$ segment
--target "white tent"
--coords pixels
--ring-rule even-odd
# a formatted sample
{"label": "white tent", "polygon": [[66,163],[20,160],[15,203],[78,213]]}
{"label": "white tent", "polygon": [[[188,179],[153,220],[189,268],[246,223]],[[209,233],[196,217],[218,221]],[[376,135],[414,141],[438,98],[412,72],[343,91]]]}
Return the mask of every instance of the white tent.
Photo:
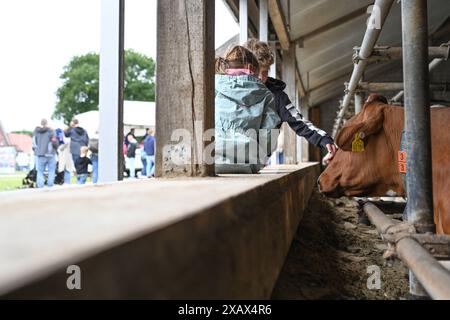
{"label": "white tent", "polygon": [[[124,133],[128,132],[132,128],[136,128],[136,136],[144,136],[146,128],[155,128],[156,121],[155,120],[155,102],[128,101],[124,101]],[[79,121],[80,126],[86,129],[90,136],[94,136],[99,128],[99,111],[89,111],[75,116]]]}

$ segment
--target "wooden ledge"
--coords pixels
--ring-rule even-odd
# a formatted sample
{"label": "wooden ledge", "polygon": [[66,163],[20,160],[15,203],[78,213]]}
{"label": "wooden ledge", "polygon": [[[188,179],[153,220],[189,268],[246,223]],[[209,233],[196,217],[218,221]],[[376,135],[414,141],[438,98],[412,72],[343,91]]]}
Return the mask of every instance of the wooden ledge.
{"label": "wooden ledge", "polygon": [[[12,298],[173,298],[206,297],[262,297],[268,295],[281,267],[304,208],[319,172],[318,164],[305,164],[301,166],[283,166],[268,170],[258,175],[229,175],[212,178],[138,180],[131,182],[75,188],[64,188],[47,191],[4,193],[0,199],[0,295]],[[66,288],[66,267],[74,263],[82,268],[83,291],[71,291]],[[188,288],[196,280],[198,284],[197,289]],[[212,278],[204,274],[207,265]],[[252,273],[259,277],[258,282],[250,277]],[[272,267],[270,260],[277,256]]]}

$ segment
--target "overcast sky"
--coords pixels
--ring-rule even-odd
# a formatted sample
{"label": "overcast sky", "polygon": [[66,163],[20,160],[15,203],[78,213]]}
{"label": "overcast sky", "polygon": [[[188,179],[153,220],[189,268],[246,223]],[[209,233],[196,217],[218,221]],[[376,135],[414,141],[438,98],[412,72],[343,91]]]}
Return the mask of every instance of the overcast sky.
{"label": "overcast sky", "polygon": [[[61,84],[59,77],[64,67],[73,56],[93,52],[100,52],[100,0],[8,0],[0,2],[0,37],[1,41],[0,60],[0,119],[7,132],[22,129],[33,130],[42,118],[50,118],[56,103],[55,92]],[[156,0],[126,0],[125,35],[125,48],[131,48],[156,59]],[[238,33],[238,27],[221,0],[216,0],[216,47]],[[59,127],[62,123],[51,123]]]}

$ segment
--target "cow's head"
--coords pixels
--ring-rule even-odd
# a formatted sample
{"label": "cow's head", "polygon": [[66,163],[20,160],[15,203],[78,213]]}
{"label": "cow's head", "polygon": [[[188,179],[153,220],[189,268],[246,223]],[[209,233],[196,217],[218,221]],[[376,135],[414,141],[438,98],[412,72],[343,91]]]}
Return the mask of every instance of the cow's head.
{"label": "cow's head", "polygon": [[[340,148],[333,160],[319,178],[318,183],[321,192],[328,196],[334,197],[347,196],[383,196],[387,194],[402,196],[404,192],[401,178],[397,171],[397,152],[399,148],[400,138],[403,127],[403,113],[401,108],[388,105],[386,98],[374,94],[369,97],[360,113],[348,121],[338,134],[336,138],[336,143]],[[364,145],[364,152],[352,152],[352,144],[356,136],[362,138]]]}

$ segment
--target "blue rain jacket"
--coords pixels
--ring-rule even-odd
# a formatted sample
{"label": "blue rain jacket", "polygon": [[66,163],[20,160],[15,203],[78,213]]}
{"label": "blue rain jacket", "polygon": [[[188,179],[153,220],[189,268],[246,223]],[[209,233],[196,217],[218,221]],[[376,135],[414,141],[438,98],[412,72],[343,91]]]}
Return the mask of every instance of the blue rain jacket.
{"label": "blue rain jacket", "polygon": [[274,96],[261,81],[252,76],[246,75],[233,76],[225,75],[216,75],[215,83],[215,165],[217,174],[231,173],[240,174],[254,174],[264,167],[271,154],[275,149],[281,121],[276,111]]}

